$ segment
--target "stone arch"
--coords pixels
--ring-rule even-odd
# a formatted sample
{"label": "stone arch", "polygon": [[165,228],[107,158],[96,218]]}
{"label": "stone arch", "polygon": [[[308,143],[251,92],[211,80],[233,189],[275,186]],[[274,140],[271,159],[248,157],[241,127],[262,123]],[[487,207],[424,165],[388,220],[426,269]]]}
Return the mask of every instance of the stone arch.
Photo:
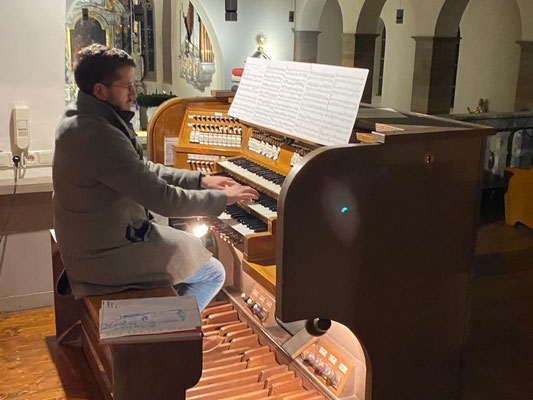
{"label": "stone arch", "polygon": [[457,33],[462,16],[466,7],[470,0],[446,0],[440,10],[436,23],[434,36],[439,37],[455,37]]}
{"label": "stone arch", "polygon": [[[456,68],[455,62],[458,43],[460,39],[457,34],[462,16],[470,0],[444,0],[440,6],[436,9],[437,13],[432,14],[431,22],[421,23],[425,28],[420,30],[414,37],[416,44],[411,107],[412,111],[434,114],[449,114],[452,100],[452,88],[454,84]],[[421,13],[420,18],[424,17]]]}
{"label": "stone arch", "polygon": [[294,32],[294,61],[308,62],[315,63],[317,60],[318,40],[320,19],[326,0],[296,0]]}
{"label": "stone arch", "polygon": [[318,31],[320,22],[320,19],[326,0],[300,0],[296,2],[295,21],[295,31]]}
{"label": "stone arch", "polygon": [[387,0],[365,0],[358,17],[356,28],[356,34],[376,34],[378,24],[381,13],[385,4]]}
{"label": "stone arch", "polygon": [[533,3],[529,0],[515,0],[519,8],[521,16],[522,29],[522,33],[521,40],[524,41],[528,41],[533,42],[533,21],[531,17],[533,14]]}
{"label": "stone arch", "polygon": [[317,52],[317,62],[322,64],[341,65],[342,57],[342,11],[338,2],[338,0],[327,0],[321,13],[319,29],[321,33],[318,37]]}
{"label": "stone arch", "polygon": [[[516,1],[500,0],[471,0],[465,10],[460,24],[462,37],[461,41],[454,112],[465,113],[468,107],[472,109],[477,107],[479,98],[488,99],[488,112],[509,112],[514,111],[518,92],[524,89],[524,84],[520,82],[520,46],[516,43],[521,43],[522,33],[520,10]],[[524,79],[531,75],[531,70],[524,71]],[[529,98],[529,104],[533,103],[533,99]],[[522,105],[516,107],[525,108],[526,104]]]}
{"label": "stone arch", "polygon": [[387,0],[365,0],[362,5],[361,10],[358,16],[355,32],[355,37],[354,66],[368,69],[369,73],[362,99],[366,103],[371,103],[372,99],[374,76],[374,69],[375,53],[378,23],[384,6]]}
{"label": "stone arch", "polygon": [[[452,37],[458,30],[464,11],[470,0],[445,0],[439,14],[435,28],[435,36],[446,37]],[[533,3],[528,0],[516,0],[515,4],[519,7],[522,30],[521,39],[526,40],[533,41],[533,23],[529,16],[533,15]]]}
{"label": "stone arch", "polygon": [[363,6],[366,0],[338,0],[342,15],[343,27],[343,33],[348,34],[354,34],[356,31],[356,26]]}
{"label": "stone arch", "polygon": [[[359,66],[373,70],[373,50],[374,46],[373,39],[375,39],[378,20],[386,0],[337,0],[341,10],[343,31],[343,51],[342,66],[354,66],[354,60],[359,60]],[[296,5],[295,23],[294,30],[295,34],[294,55],[294,60],[312,62],[313,58],[305,55],[316,52],[316,42],[319,33],[320,19],[326,0],[297,0]],[[359,57],[354,50],[358,34],[359,36]],[[370,102],[370,98],[367,94],[364,100]],[[371,81],[367,92],[371,94]],[[369,35],[374,35],[372,39]],[[372,57],[369,56],[372,51]]]}

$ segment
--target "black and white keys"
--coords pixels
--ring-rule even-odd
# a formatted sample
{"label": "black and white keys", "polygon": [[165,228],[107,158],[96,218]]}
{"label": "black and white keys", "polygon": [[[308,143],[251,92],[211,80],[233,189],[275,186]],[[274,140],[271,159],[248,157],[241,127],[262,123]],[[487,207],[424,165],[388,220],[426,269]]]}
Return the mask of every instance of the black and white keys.
{"label": "black and white keys", "polygon": [[[266,220],[277,216],[277,200],[270,196],[259,190],[258,189],[259,197],[257,200],[242,201],[238,203],[243,207],[250,209],[254,211],[258,215]],[[215,175],[229,177],[233,179],[238,183],[242,185],[248,185],[245,181],[239,179],[231,176],[224,172],[222,173],[218,173]]]}
{"label": "black and white keys", "polygon": [[264,188],[268,191],[278,195],[280,194],[281,189],[285,176],[275,172],[254,162],[243,157],[237,158],[218,162],[218,165],[224,169],[240,177],[245,181],[248,181],[256,185]]}
{"label": "black and white keys", "polygon": [[236,205],[226,206],[226,210],[216,218],[213,224],[222,239],[231,243],[239,249],[239,250],[244,251],[244,243],[251,235],[268,231],[268,225],[259,219],[248,213],[238,206]]}
{"label": "black and white keys", "polygon": [[238,206],[236,205],[231,205],[226,207],[226,210],[217,218],[221,221],[225,223],[238,232],[245,236],[255,233],[265,232],[268,231],[268,225],[259,219],[248,213]]}

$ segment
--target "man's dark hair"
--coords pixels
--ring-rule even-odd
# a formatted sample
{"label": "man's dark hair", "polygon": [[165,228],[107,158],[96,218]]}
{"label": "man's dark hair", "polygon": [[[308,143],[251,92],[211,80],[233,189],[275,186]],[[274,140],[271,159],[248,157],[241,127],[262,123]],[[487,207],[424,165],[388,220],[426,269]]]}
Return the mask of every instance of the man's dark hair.
{"label": "man's dark hair", "polygon": [[101,83],[109,87],[117,78],[117,70],[125,66],[135,67],[136,65],[132,57],[126,52],[120,49],[107,47],[100,44],[93,44],[84,48],[77,54],[74,72],[76,83],[80,90],[88,94],[93,94],[93,88],[96,83]]}

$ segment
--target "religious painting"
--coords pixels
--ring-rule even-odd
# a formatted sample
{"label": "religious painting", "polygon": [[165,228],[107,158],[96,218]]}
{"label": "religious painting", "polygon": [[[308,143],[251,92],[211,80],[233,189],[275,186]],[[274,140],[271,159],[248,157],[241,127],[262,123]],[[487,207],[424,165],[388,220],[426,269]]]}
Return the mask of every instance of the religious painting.
{"label": "religious painting", "polygon": [[132,52],[132,43],[135,39],[130,25],[132,17],[129,0],[66,0],[66,17],[65,26],[66,30],[65,51],[65,98],[67,103],[73,100],[77,89],[74,81],[73,66],[78,52],[85,47],[94,43],[120,48],[136,56],[135,52]]}
{"label": "religious painting", "polygon": [[197,89],[203,91],[211,84],[213,75],[215,72],[214,51],[207,31],[192,3],[189,1],[184,3],[181,12],[181,34],[179,64],[180,76]]}
{"label": "religious painting", "polygon": [[108,45],[106,31],[96,19],[92,18],[88,18],[87,20],[81,19],[76,23],[74,29],[70,29],[70,43],[71,59],[73,63],[77,54],[81,49],[94,43],[98,43],[104,45]]}

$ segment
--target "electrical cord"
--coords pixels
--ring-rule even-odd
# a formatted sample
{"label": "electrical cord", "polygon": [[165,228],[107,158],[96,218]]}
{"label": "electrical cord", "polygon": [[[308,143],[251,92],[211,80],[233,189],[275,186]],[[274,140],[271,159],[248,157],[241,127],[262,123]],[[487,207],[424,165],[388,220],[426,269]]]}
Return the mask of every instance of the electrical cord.
{"label": "electrical cord", "polygon": [[[0,233],[5,231],[7,227],[13,207],[15,197],[16,193],[18,176],[18,170],[21,159],[20,157],[15,155],[12,160],[15,166],[14,186],[13,193],[8,210],[7,211],[7,215],[1,230],[0,229]],[[7,238],[7,234],[3,234],[1,235],[0,236],[0,245],[6,236]]]}

